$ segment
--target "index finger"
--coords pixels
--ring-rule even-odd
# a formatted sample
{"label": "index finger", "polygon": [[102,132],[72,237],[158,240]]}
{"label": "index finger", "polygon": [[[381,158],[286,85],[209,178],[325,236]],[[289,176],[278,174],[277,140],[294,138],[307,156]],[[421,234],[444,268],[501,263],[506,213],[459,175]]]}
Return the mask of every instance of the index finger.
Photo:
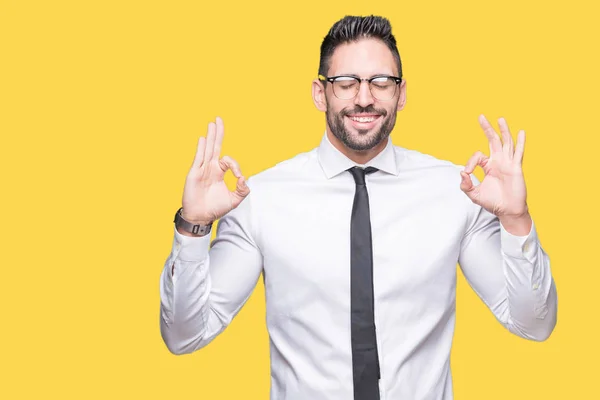
{"label": "index finger", "polygon": [[193,166],[198,168],[202,166],[204,160],[204,156],[206,143],[206,138],[204,137],[200,137],[198,141],[197,150],[193,163]]}
{"label": "index finger", "polygon": [[487,120],[483,114],[479,116],[479,122],[485,134],[488,139],[490,148],[490,153],[502,152],[502,143],[498,135],[490,124]]}
{"label": "index finger", "polygon": [[216,117],[216,137],[215,141],[213,154],[213,158],[218,159],[220,158],[220,156],[222,144],[224,133],[224,126],[223,121],[220,117]]}

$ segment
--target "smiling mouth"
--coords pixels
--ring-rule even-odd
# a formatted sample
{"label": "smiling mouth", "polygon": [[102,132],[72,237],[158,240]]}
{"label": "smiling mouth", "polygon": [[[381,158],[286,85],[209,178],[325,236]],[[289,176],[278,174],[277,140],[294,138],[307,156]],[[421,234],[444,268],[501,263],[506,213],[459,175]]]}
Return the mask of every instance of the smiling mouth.
{"label": "smiling mouth", "polygon": [[373,126],[376,121],[382,116],[378,114],[351,114],[345,116],[351,120],[353,125],[360,128],[367,128]]}
{"label": "smiling mouth", "polygon": [[350,119],[354,121],[359,122],[366,123],[375,121],[379,116],[349,116]]}

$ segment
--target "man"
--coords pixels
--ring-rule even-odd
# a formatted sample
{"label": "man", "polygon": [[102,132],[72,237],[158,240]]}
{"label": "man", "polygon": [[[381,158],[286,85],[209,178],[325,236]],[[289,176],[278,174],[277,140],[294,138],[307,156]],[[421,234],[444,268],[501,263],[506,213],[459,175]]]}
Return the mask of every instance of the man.
{"label": "man", "polygon": [[[271,361],[271,400],[359,399],[452,399],[450,352],[455,319],[456,263],[473,288],[498,319],[510,331],[529,340],[546,340],[556,324],[557,297],[546,253],[542,250],[526,202],[526,189],[521,167],[525,136],[521,130],[515,145],[505,121],[499,120],[502,141],[482,115],[479,121],[490,143],[490,157],[476,152],[463,168],[421,153],[394,146],[389,136],[406,101],[406,85],[394,36],[386,18],[372,17],[347,17],[335,23],[322,43],[319,78],[312,83],[313,103],[326,114],[326,132],[319,147],[279,164],[246,181],[237,163],[229,157],[219,158],[224,131],[221,119],[209,125],[207,137],[200,138],[194,163],[186,179],[181,210],[177,213],[174,245],[161,277],[161,330],[165,343],[174,354],[190,353],[205,346],[229,324],[251,294],[262,271],[264,278]],[[229,168],[237,178],[236,190],[230,193],[222,179]],[[478,164],[487,174],[480,184],[470,175]],[[220,218],[216,238],[210,246],[210,226]]]}

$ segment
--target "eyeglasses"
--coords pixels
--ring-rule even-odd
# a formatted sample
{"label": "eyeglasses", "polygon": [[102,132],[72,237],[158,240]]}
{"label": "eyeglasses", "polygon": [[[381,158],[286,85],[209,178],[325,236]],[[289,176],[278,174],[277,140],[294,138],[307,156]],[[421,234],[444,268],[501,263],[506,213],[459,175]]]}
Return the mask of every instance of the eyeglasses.
{"label": "eyeglasses", "polygon": [[381,75],[368,78],[361,78],[354,76],[340,76],[326,77],[319,74],[319,80],[328,82],[332,84],[334,96],[342,100],[346,100],[353,99],[359,92],[361,83],[364,81],[368,82],[371,95],[376,99],[380,101],[387,101],[392,99],[395,95],[398,85],[402,82],[402,78],[393,76]]}

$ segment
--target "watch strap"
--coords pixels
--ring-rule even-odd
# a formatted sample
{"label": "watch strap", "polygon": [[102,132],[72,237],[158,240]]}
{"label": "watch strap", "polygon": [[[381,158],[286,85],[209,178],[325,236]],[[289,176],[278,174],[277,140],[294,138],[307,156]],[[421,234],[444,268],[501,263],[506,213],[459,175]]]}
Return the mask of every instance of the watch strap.
{"label": "watch strap", "polygon": [[206,225],[195,224],[189,221],[185,220],[181,214],[183,207],[181,207],[176,213],[174,219],[175,227],[180,228],[186,232],[199,236],[204,236],[211,232],[211,228],[213,223]]}

